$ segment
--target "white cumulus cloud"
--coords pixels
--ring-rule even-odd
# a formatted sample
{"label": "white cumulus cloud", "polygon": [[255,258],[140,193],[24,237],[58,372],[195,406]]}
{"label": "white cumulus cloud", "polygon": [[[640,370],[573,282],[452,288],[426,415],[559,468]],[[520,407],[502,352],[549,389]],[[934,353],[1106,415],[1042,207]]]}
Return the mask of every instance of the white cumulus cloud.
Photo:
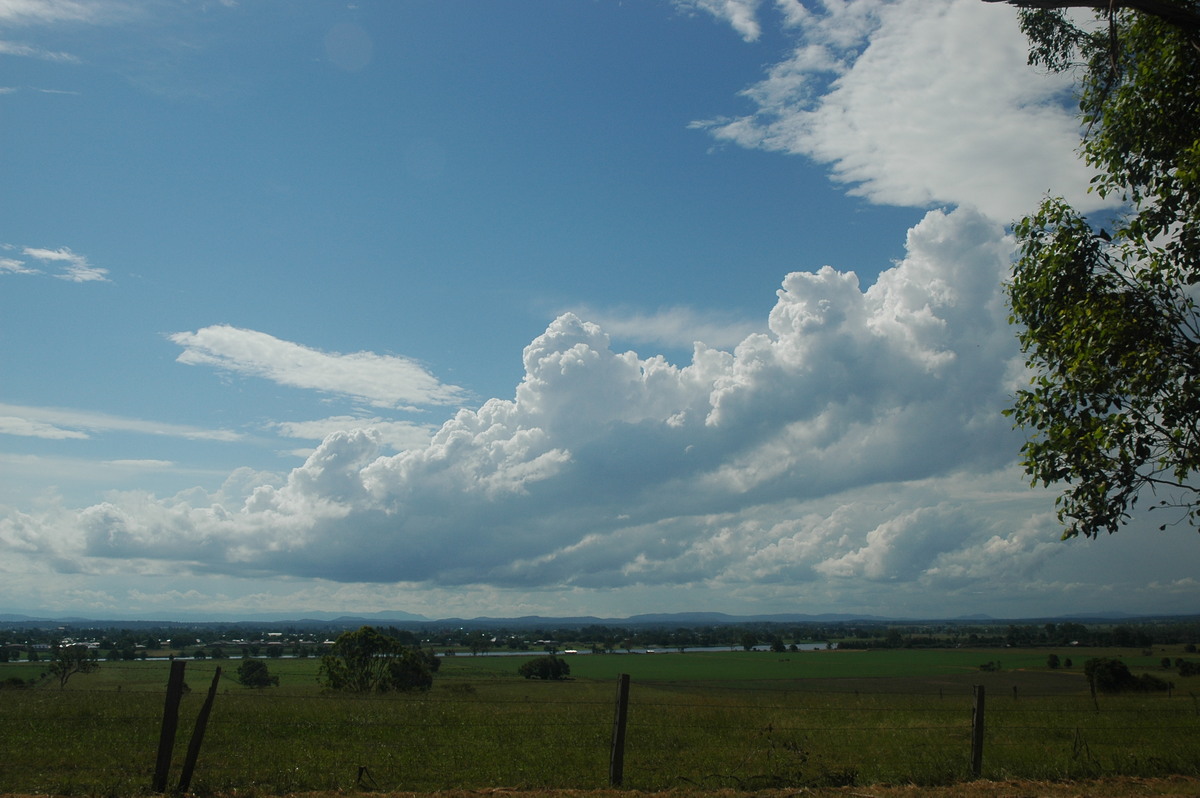
{"label": "white cumulus cloud", "polygon": [[1027,45],[1010,7],[957,0],[825,0],[807,7],[784,2],[785,19],[794,26],[799,40],[789,57],[768,69],[766,78],[742,92],[755,108],[751,113],[696,122],[721,141],[808,157],[828,165],[834,180],[848,185],[850,192],[882,204],[922,207],[948,203],[974,206],[1005,223],[1027,214],[1048,193],[1066,196],[1084,211],[1099,207],[1103,201],[1086,191],[1091,172],[1076,156],[1080,133],[1068,92],[1069,77],[1044,75],[1026,65]]}
{"label": "white cumulus cloud", "polygon": [[[458,601],[465,595],[503,597],[507,607],[552,602],[565,592],[596,597],[636,586],[640,602],[694,593],[742,607],[798,601],[848,611],[944,614],[950,600],[979,611],[1088,601],[1084,588],[1116,558],[1127,565],[1118,595],[1151,607],[1148,573],[1187,596],[1186,555],[1175,568],[1149,556],[1139,565],[1126,539],[1083,547],[1059,540],[1050,494],[1029,488],[1015,461],[1021,440],[1002,413],[1024,372],[1001,293],[1014,244],[1001,225],[970,209],[931,212],[908,233],[907,254],[865,289],[854,274],[826,267],[785,277],[763,332],[750,334],[728,351],[698,342],[684,365],[616,348],[602,327],[572,313],[560,315],[523,350],[524,376],[513,395],[457,411],[427,439],[398,452],[367,416],[328,420],[290,430],[307,436],[334,426],[301,466],[282,477],[241,468],[212,493],[198,488],[168,497],[117,491],[90,508],[19,512],[0,507],[0,551],[40,573],[81,574],[136,573],[150,579],[317,578],[323,585],[373,583]],[[1187,541],[1172,539],[1154,545],[1181,548]]]}
{"label": "white cumulus cloud", "polygon": [[[331,580],[547,586],[567,583],[594,587],[718,578],[734,580],[745,571],[912,580],[951,563],[945,557],[998,535],[994,520],[977,524],[950,493],[929,504],[900,485],[1005,469],[1018,445],[1001,411],[1018,357],[999,292],[1013,244],[1000,228],[972,211],[931,212],[909,235],[908,256],[863,291],[855,275],[827,268],[786,277],[764,333],[750,334],[729,352],[697,343],[687,366],[614,349],[602,327],[569,313],[558,317],[524,352],[525,376],[512,399],[491,399],[478,408],[460,410],[423,445],[386,455],[380,432],[365,428],[334,431],[285,481],[234,480],[212,497],[188,494],[168,499],[119,495],[78,515],[83,558],[183,562],[205,571],[320,576]],[[883,487],[899,497],[885,508],[855,513],[841,507]],[[241,354],[238,363],[266,360]]]}

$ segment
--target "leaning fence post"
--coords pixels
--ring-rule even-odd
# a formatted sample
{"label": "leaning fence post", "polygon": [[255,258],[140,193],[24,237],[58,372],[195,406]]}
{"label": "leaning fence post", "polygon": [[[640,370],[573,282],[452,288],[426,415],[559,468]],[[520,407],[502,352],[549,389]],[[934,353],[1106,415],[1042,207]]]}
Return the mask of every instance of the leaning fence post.
{"label": "leaning fence post", "polygon": [[184,686],[184,672],[186,663],[181,660],[172,660],[168,682],[154,778],[152,788],[154,792],[165,793],[178,721],[178,712]]}
{"label": "leaning fence post", "polygon": [[985,724],[984,714],[985,700],[985,689],[983,685],[974,685],[973,689],[972,736],[972,774],[976,779],[981,775]]}
{"label": "leaning fence post", "polygon": [[215,698],[221,673],[221,668],[217,666],[211,685],[204,703],[197,717],[192,737],[189,744],[179,782],[178,792],[184,793],[188,791],[205,732],[207,723]]}
{"label": "leaning fence post", "polygon": [[618,689],[610,761],[610,786],[617,787],[621,786],[623,782],[623,771],[630,676],[626,674],[620,674],[618,682]]}

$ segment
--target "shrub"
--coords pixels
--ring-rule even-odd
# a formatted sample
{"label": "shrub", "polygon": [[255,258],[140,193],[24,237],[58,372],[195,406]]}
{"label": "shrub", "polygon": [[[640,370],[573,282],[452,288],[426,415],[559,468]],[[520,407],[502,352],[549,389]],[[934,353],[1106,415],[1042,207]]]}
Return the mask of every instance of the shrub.
{"label": "shrub", "polygon": [[518,668],[518,674],[528,679],[559,680],[565,679],[570,673],[569,664],[564,660],[552,655],[548,655],[535,658],[524,663]]}
{"label": "shrub", "polygon": [[1165,691],[1171,687],[1170,683],[1150,674],[1144,674],[1138,677],[1133,676],[1123,661],[1104,658],[1093,658],[1085,662],[1085,671],[1090,683],[1096,691],[1108,693]]}
{"label": "shrub", "polygon": [[276,686],[280,683],[278,676],[272,676],[266,664],[260,660],[248,659],[242,661],[237,670],[237,678],[240,684],[248,687],[263,688],[270,686]]}

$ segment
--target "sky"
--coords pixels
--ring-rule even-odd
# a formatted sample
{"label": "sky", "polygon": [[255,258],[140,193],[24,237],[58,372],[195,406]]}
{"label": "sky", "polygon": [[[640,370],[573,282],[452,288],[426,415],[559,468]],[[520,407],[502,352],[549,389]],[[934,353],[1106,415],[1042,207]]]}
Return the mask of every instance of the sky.
{"label": "sky", "polygon": [[432,618],[527,615],[624,617],[645,612],[845,613],[907,618],[1193,612],[1200,603],[1196,531],[1159,511],[1102,540],[1061,540],[1052,490],[1031,487],[1018,462],[1022,436],[1001,413],[1028,378],[1001,289],[1015,253],[1010,225],[1051,194],[1103,213],[1080,160],[1069,78],[1030,69],[1012,7],[975,0],[362,0],[0,0],[0,612],[115,618],[398,611]]}

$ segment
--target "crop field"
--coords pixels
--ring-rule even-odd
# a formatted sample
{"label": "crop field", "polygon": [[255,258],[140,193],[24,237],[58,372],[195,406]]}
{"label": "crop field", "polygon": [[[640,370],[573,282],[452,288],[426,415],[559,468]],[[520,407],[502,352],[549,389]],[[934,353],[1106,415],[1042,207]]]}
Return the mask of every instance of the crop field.
{"label": "crop field", "polygon": [[[189,660],[171,781],[174,785],[202,702],[218,665],[224,670],[191,788],[203,793],[374,790],[423,791],[504,787],[532,789],[598,789],[607,787],[618,674],[631,674],[624,785],[628,789],[765,789],[890,783],[947,784],[971,778],[972,685],[987,688],[982,777],[989,779],[1072,779],[1108,776],[1200,775],[1200,685],[1161,670],[1160,658],[1177,652],[1075,651],[1072,669],[1048,669],[1045,649],[768,652],[742,651],[568,656],[572,679],[558,683],[520,679],[516,668],[532,656],[456,656],[444,658],[431,691],[365,696],[323,692],[316,683],[317,659],[266,659],[279,687],[245,689],[233,677],[239,660]],[[75,675],[62,691],[54,681],[23,689],[0,689],[0,792],[123,795],[150,793],[163,711],[168,662],[103,662],[95,673]],[[1087,657],[1118,655],[1136,672],[1157,672],[1177,683],[1171,692],[1091,696],[1081,667]],[[37,678],[39,663],[0,663],[0,680]]]}

